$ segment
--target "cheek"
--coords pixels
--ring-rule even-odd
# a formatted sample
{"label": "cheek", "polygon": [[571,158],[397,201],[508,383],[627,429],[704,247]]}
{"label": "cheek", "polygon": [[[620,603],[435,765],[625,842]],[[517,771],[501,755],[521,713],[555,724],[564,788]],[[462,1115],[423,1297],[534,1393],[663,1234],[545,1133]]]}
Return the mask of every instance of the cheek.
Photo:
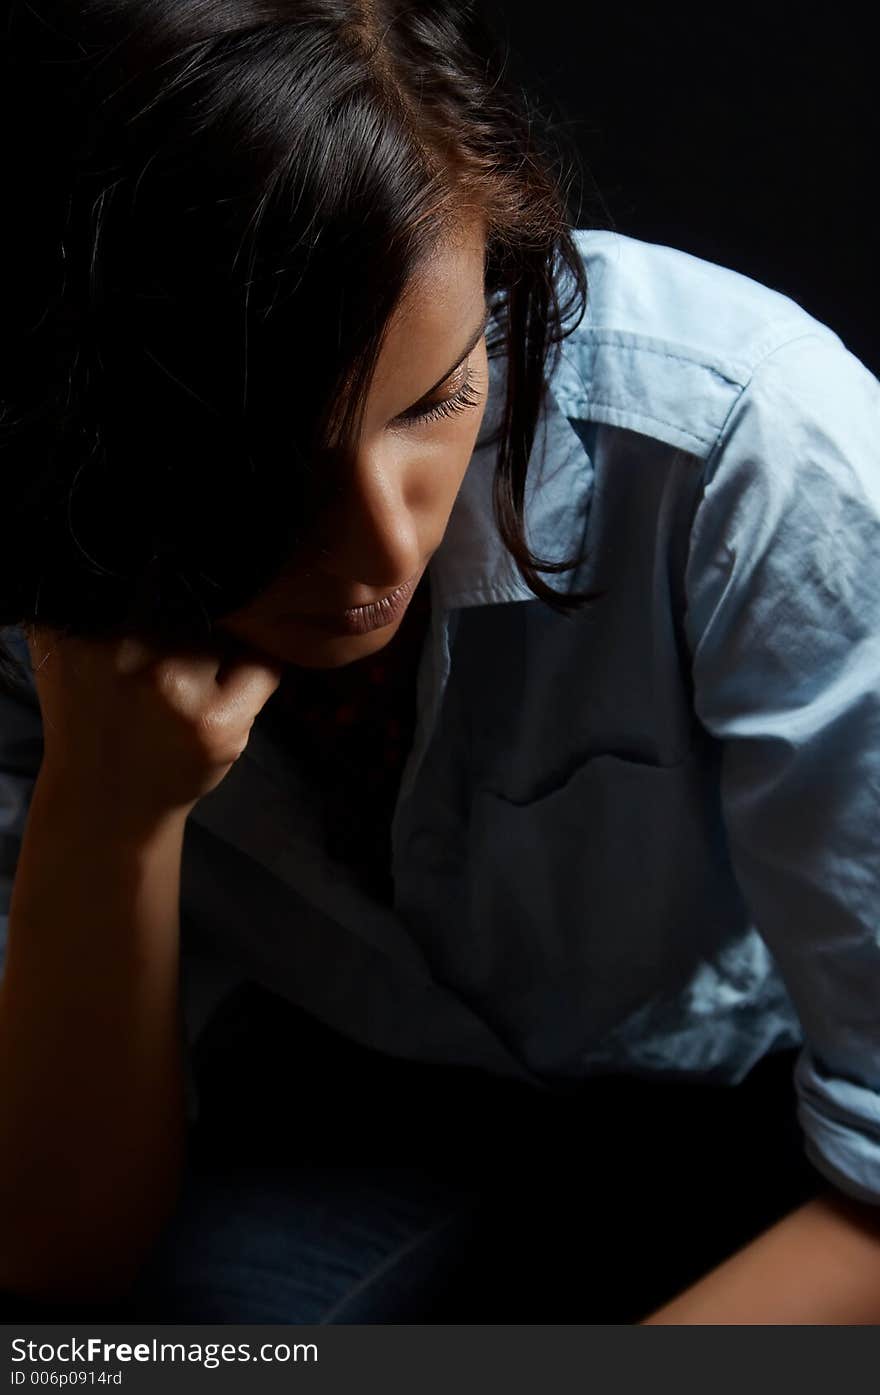
{"label": "cheek", "polygon": [[479,429],[479,409],[475,408],[467,416],[467,420],[446,423],[443,430],[428,447],[423,446],[416,456],[406,493],[407,504],[417,512],[425,510],[435,515],[440,513],[449,514],[466,475]]}

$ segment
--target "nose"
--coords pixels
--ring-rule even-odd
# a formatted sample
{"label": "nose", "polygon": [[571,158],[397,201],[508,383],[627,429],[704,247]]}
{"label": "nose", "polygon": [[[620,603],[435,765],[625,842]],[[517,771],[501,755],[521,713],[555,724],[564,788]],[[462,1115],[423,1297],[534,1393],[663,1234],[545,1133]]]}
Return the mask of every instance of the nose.
{"label": "nose", "polygon": [[407,487],[405,473],[392,452],[383,454],[363,452],[349,469],[338,472],[316,534],[317,541],[313,556],[316,569],[338,581],[341,591],[355,584],[371,587],[378,594],[387,593],[411,577],[422,563],[418,518]]}

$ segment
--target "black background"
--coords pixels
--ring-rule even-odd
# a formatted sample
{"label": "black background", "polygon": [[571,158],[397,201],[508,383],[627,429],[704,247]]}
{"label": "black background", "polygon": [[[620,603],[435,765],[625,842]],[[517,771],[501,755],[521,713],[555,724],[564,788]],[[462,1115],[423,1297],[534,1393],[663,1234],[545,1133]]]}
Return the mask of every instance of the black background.
{"label": "black background", "polygon": [[852,352],[880,377],[875,210],[878,86],[870,37],[871,7],[770,5],[759,7],[708,5],[695,8],[663,4],[574,4],[559,0],[511,6],[499,0],[481,0],[481,11],[508,47],[507,71],[561,127],[581,165],[581,183],[587,202],[577,226],[591,226],[593,208],[605,206],[607,225],[626,235],[674,247],[732,268],[787,295],[836,332]]}

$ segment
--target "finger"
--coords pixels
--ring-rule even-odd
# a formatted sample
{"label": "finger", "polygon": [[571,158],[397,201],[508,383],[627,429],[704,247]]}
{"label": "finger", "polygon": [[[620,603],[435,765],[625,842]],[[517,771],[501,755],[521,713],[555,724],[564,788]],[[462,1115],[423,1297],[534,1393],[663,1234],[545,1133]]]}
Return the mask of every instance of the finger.
{"label": "finger", "polygon": [[252,652],[230,660],[223,664],[217,678],[217,685],[222,688],[224,696],[236,709],[249,712],[258,712],[277,688],[283,675],[283,664]]}

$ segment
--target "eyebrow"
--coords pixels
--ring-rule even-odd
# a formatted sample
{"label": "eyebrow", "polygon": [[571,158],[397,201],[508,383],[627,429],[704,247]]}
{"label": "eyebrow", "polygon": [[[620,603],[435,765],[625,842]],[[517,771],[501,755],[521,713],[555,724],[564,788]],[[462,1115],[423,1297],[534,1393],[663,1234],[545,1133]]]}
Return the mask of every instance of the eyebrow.
{"label": "eyebrow", "polygon": [[452,374],[475,348],[485,332],[492,312],[492,306],[486,303],[482,320],[469,339],[462,352],[448,370],[418,399],[403,411],[409,411],[420,405],[438,389]]}

